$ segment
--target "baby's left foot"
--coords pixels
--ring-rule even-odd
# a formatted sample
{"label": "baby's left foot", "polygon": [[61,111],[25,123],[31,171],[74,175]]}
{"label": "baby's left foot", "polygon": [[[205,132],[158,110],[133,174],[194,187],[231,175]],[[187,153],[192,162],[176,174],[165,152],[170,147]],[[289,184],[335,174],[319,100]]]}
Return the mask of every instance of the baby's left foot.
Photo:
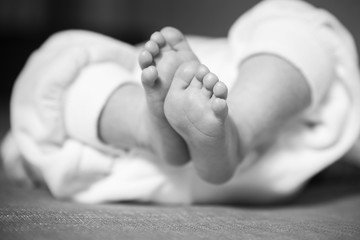
{"label": "baby's left foot", "polygon": [[165,102],[165,114],[170,123],[179,134],[184,138],[188,145],[193,163],[200,177],[209,182],[214,183],[221,183],[225,182],[231,178],[240,159],[238,152],[239,144],[238,134],[235,126],[228,114],[228,108],[226,100],[227,94],[227,87],[213,74],[203,64],[191,63],[181,65],[176,72]]}

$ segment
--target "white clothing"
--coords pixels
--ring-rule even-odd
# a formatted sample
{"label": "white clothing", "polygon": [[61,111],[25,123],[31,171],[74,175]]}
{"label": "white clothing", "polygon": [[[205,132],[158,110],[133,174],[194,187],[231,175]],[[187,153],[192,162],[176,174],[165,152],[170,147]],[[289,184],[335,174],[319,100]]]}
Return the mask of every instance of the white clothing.
{"label": "white clothing", "polygon": [[[213,39],[198,37],[189,37],[190,44],[200,60],[204,64],[231,88],[235,81],[238,67],[242,61],[252,55],[266,53],[277,55],[287,60],[300,70],[307,80],[312,92],[312,104],[303,115],[284,129],[265,150],[251,152],[237,169],[234,177],[224,185],[211,185],[198,178],[191,163],[183,167],[170,167],[148,152],[138,149],[127,151],[116,149],[101,142],[98,136],[98,119],[104,105],[113,91],[123,83],[140,80],[140,70],[137,64],[138,49],[98,34],[81,31],[71,31],[60,33],[50,38],[29,60],[15,85],[11,102],[11,131],[1,147],[7,172],[14,177],[45,183],[55,197],[90,203],[132,200],[165,203],[222,202],[233,201],[265,201],[288,196],[296,192],[313,176],[343,156],[357,141],[360,129],[360,82],[355,44],[347,30],[331,15],[304,2],[292,0],[269,0],[260,3],[236,21],[231,28],[227,38]],[[60,73],[53,78],[55,72]]]}

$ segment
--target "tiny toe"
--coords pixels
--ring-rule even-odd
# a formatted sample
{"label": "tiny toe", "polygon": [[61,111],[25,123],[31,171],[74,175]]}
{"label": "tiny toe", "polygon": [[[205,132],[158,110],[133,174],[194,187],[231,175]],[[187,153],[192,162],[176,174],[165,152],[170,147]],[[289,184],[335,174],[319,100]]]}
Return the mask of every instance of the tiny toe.
{"label": "tiny toe", "polygon": [[146,50],[142,50],[139,55],[139,59],[138,59],[141,69],[144,69],[150,66],[153,62],[153,57],[150,52]]}
{"label": "tiny toe", "polygon": [[203,83],[206,89],[211,90],[209,91],[213,91],[213,89],[217,82],[219,82],[219,81],[218,77],[214,74],[210,72],[211,73],[209,73],[204,76]]}
{"label": "tiny toe", "polygon": [[209,70],[205,65],[201,64],[198,69],[196,73],[196,78],[197,78],[201,81],[203,81],[204,76],[209,73]]}
{"label": "tiny toe", "polygon": [[166,41],[162,34],[161,33],[157,31],[158,32],[154,32],[151,36],[150,39],[156,43],[157,43],[160,48],[164,47],[166,45]]}
{"label": "tiny toe", "polygon": [[185,37],[182,32],[181,33],[178,29],[171,27],[165,27],[160,31],[168,44],[173,48],[176,50],[190,50],[190,47],[185,38]]}
{"label": "tiny toe", "polygon": [[226,86],[223,82],[219,81],[215,84],[215,85],[213,89],[213,91],[214,95],[218,98],[225,99],[227,98],[228,90]]}
{"label": "tiny toe", "polygon": [[158,77],[158,73],[156,67],[154,66],[150,66],[144,69],[143,70],[141,75],[141,79],[144,86],[148,86],[149,87],[153,86],[155,82]]}
{"label": "tiny toe", "polygon": [[224,119],[227,116],[228,112],[228,107],[225,99],[218,98],[214,98],[212,102],[212,110],[214,111],[215,115],[219,117]]}
{"label": "tiny toe", "polygon": [[147,42],[146,43],[144,47],[151,55],[152,53],[152,56],[155,56],[159,54],[159,47],[157,43],[151,40]]}
{"label": "tiny toe", "polygon": [[[188,84],[193,84],[194,80],[195,73],[196,69],[197,66],[193,64],[189,63],[185,63],[179,67],[175,74],[174,79],[181,79],[182,81],[173,81],[173,84],[180,84],[180,82],[181,82],[182,88],[186,88],[190,85]],[[201,86],[201,84],[200,82],[196,80],[196,82],[200,83]]]}

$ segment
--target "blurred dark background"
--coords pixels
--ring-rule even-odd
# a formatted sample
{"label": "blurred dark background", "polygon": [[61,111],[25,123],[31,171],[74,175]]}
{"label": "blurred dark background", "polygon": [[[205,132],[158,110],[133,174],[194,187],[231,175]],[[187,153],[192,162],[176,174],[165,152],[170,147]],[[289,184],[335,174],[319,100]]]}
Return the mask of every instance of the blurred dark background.
{"label": "blurred dark background", "polygon": [[[48,36],[57,31],[68,29],[84,29],[96,31],[130,43],[137,43],[145,40],[154,31],[166,25],[171,25],[179,28],[187,34],[197,34],[217,37],[226,35],[230,26],[240,15],[258,2],[258,0],[227,0],[223,1],[195,0],[180,0],[176,1],[166,0],[154,0],[150,1],[142,0],[51,0],[0,0],[0,39],[1,93],[0,102],[3,107],[7,107],[13,83],[23,66],[30,53],[44,42]],[[309,2],[319,7],[327,9],[340,19],[343,24],[351,31],[360,46],[360,1],[354,0],[309,0]]]}

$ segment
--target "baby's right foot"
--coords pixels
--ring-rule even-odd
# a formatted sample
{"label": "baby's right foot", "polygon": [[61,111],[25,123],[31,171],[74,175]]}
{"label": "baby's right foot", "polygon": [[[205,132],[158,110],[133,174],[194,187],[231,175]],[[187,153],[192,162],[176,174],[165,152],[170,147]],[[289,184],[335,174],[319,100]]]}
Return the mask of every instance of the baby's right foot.
{"label": "baby's right foot", "polygon": [[185,140],[189,148],[193,163],[200,177],[209,182],[214,183],[221,183],[225,182],[231,178],[238,164],[241,159],[239,155],[239,142],[237,130],[232,120],[228,115],[228,109],[226,100],[227,94],[227,88],[223,83],[218,80],[217,76],[211,73],[205,66],[194,63],[188,63],[182,65],[177,71],[168,93],[165,103],[165,114],[170,123]]}

